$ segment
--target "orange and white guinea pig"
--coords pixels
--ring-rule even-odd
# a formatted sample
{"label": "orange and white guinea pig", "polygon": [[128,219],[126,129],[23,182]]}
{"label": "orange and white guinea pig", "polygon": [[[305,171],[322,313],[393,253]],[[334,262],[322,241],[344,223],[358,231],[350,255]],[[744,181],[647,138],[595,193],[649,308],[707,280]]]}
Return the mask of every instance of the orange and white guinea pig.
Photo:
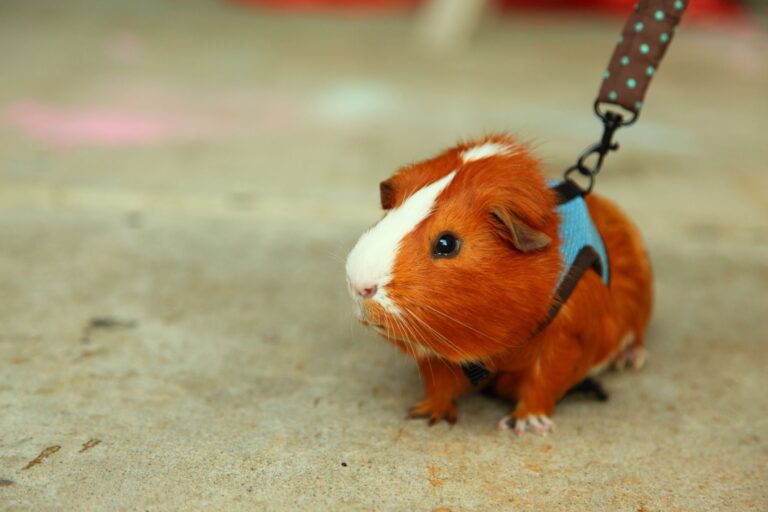
{"label": "orange and white guinea pig", "polygon": [[543,434],[555,427],[550,417],[558,400],[572,387],[609,365],[640,367],[646,358],[643,341],[652,306],[652,274],[646,251],[638,231],[614,203],[594,194],[583,198],[573,183],[552,184],[543,177],[538,161],[522,146],[507,136],[492,136],[476,142],[461,144],[429,160],[404,167],[380,185],[383,218],[362,235],[345,262],[347,281],[359,319],[416,360],[426,387],[425,398],[410,409],[409,417],[428,417],[430,424],[443,420],[456,422],[456,399],[469,391],[485,388],[516,404],[514,411],[499,422],[499,428]]}

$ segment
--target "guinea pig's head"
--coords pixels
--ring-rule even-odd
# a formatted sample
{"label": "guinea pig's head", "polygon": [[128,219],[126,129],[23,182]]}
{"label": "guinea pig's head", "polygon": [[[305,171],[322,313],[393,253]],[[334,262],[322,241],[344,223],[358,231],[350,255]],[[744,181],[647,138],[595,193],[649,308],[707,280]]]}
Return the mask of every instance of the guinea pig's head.
{"label": "guinea pig's head", "polygon": [[555,198],[540,171],[538,163],[525,148],[507,137],[499,136],[457,146],[432,159],[405,167],[380,185],[381,201],[385,214],[380,221],[362,235],[348,257],[346,265],[347,282],[359,319],[417,357],[434,356],[458,362],[474,361],[526,342],[546,315],[560,269]]}

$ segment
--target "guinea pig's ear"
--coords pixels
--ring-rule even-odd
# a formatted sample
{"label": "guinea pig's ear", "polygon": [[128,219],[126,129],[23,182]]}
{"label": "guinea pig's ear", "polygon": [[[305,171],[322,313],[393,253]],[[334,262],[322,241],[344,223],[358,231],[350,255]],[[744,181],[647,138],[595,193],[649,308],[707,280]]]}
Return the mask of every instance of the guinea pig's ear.
{"label": "guinea pig's ear", "polygon": [[517,249],[523,252],[529,252],[547,247],[551,242],[551,238],[547,235],[529,226],[513,212],[503,207],[492,207],[491,212],[494,219],[499,225],[500,235]]}
{"label": "guinea pig's ear", "polygon": [[394,207],[395,199],[395,190],[393,181],[393,178],[388,178],[390,179],[381,182],[379,186],[380,190],[380,197],[381,205],[384,210],[389,210]]}

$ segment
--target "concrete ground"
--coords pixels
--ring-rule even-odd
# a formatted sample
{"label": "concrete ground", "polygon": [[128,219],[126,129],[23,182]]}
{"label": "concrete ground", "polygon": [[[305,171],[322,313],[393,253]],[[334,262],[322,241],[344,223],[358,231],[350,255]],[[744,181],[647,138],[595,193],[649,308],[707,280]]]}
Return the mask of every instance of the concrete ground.
{"label": "concrete ground", "polygon": [[378,218],[377,183],[399,165],[434,153],[461,138],[507,129],[532,142],[554,176],[600,134],[590,106],[621,21],[612,19],[513,17],[487,20],[472,49],[443,58],[417,51],[411,19],[284,18],[203,2],[3,1],[0,10],[0,510],[387,510],[768,511],[768,145],[768,36],[754,29],[683,26],[653,85],[640,123],[618,134],[624,148],[609,159],[597,189],[619,201],[645,231],[657,273],[657,308],[647,342],[652,357],[642,372],[606,375],[609,403],[569,397],[556,410],[557,432],[549,437],[517,437],[494,428],[507,406],[478,395],[462,401],[455,427],[403,420],[406,408],[422,396],[415,365],[353,320],[343,278],[343,258],[361,231]]}

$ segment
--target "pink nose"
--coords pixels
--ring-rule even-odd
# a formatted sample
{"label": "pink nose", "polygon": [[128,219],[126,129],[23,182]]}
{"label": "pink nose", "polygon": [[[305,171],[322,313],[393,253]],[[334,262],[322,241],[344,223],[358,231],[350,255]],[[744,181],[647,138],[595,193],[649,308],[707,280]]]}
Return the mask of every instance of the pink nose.
{"label": "pink nose", "polygon": [[367,299],[371,297],[376,293],[377,289],[377,284],[376,286],[375,284],[367,287],[362,287],[357,289],[357,293],[364,299]]}

